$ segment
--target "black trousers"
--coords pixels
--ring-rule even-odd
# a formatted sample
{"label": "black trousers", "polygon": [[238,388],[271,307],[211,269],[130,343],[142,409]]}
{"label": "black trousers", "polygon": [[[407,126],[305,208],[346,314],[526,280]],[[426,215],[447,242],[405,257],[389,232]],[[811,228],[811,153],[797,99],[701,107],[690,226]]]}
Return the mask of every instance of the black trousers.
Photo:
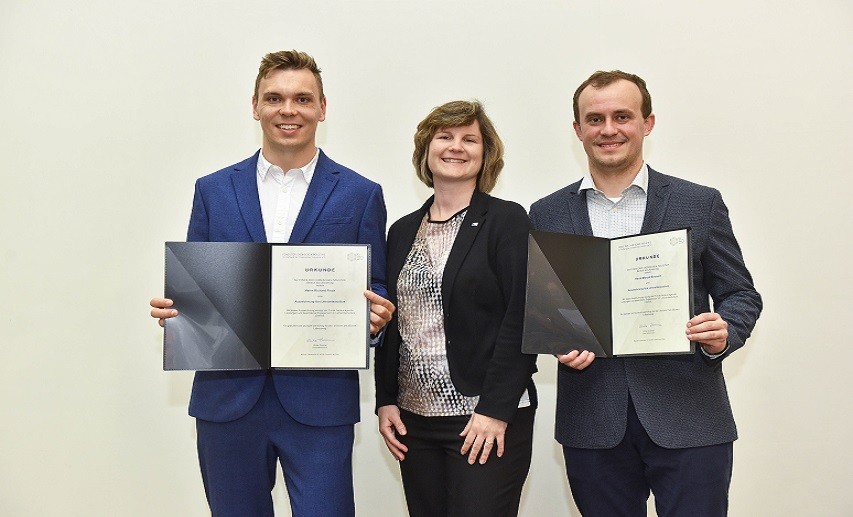
{"label": "black trousers", "polygon": [[425,417],[401,410],[401,418],[407,429],[407,435],[397,437],[408,447],[405,459],[399,463],[410,517],[497,517],[517,515],[522,491],[531,463],[535,407],[519,408],[506,430],[504,455],[498,458],[495,447],[486,464],[468,465],[467,456],[460,453],[464,439],[460,435],[471,416],[439,417]]}

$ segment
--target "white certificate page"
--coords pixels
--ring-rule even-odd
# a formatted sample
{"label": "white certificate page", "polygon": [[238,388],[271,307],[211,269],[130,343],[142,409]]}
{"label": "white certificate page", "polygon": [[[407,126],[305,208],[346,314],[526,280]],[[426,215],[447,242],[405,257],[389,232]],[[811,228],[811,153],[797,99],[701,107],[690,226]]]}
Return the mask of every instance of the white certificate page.
{"label": "white certificate page", "polygon": [[271,279],[272,284],[271,323],[271,362],[273,367],[313,369],[363,369],[368,367],[369,327],[369,305],[362,292],[369,287],[369,247],[365,245],[284,245],[272,247]]}
{"label": "white certificate page", "polygon": [[686,230],[671,231],[614,240],[611,244],[611,270],[613,345],[613,355],[684,353],[691,351],[690,341],[686,338],[686,324],[690,317],[689,239]]}

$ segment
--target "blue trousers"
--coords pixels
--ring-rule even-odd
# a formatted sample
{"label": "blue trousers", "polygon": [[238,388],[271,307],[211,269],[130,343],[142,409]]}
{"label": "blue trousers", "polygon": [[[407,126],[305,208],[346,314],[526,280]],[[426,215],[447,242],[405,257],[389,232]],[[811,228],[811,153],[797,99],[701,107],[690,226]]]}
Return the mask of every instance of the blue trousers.
{"label": "blue trousers", "polygon": [[297,422],[283,409],[273,386],[272,377],[268,377],[259,401],[248,414],[236,420],[222,423],[197,420],[198,455],[208,503],[214,517],[273,516],[273,506],[271,494],[276,478],[276,463],[280,461],[294,517],[334,516],[349,517],[354,515],[354,500],[352,476],[352,451],[354,439],[354,426],[312,427]]}
{"label": "blue trousers", "polygon": [[654,493],[657,514],[661,517],[717,517],[726,515],[733,460],[733,446],[731,442],[711,446],[677,449],[662,448],[653,442],[638,419],[633,404],[629,402],[627,430],[622,442],[612,449],[583,449],[563,447],[570,488],[576,504],[584,517],[645,517],[647,513],[647,502],[650,492]]}

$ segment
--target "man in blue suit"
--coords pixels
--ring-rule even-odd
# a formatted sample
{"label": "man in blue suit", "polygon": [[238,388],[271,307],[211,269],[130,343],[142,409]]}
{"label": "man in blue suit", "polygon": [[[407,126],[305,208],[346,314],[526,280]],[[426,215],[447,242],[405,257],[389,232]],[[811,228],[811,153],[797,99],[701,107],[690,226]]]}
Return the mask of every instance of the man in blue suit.
{"label": "man in blue suit", "polygon": [[[380,186],[329,159],[315,144],[316,126],[326,118],[326,104],[320,71],[311,55],[296,51],[282,51],[266,55],[261,62],[252,103],[254,117],[260,123],[263,134],[262,148],[250,158],[197,180],[187,240],[213,242],[360,243],[372,245],[372,290],[364,293],[371,302],[371,332],[376,334],[389,319],[395,307],[385,299],[385,243],[386,211]],[[276,461],[281,463],[294,516],[349,516],[355,514],[351,464],[355,425],[360,416],[358,377],[355,371],[275,370],[265,371],[196,372],[188,413],[197,418],[198,455],[208,503],[214,516],[254,516],[274,514],[271,493],[275,479]],[[151,316],[162,320],[179,315],[169,299],[153,298]]]}
{"label": "man in blue suit", "polygon": [[610,237],[691,227],[695,316],[686,323],[686,337],[698,345],[693,355],[653,356],[597,359],[588,351],[573,350],[559,357],[556,439],[563,445],[569,484],[578,507],[584,516],[645,516],[649,491],[654,492],[657,512],[661,516],[718,516],[727,514],[733,443],[737,434],[722,372],[722,361],[745,344],[763,307],[731,227],[728,211],[718,191],[656,172],[645,164],[642,153],[643,138],[653,130],[655,119],[645,82],[635,75],[617,71],[594,73],[574,94],[574,129],[587,154],[589,171],[583,179],[531,205],[530,218],[535,230]]}

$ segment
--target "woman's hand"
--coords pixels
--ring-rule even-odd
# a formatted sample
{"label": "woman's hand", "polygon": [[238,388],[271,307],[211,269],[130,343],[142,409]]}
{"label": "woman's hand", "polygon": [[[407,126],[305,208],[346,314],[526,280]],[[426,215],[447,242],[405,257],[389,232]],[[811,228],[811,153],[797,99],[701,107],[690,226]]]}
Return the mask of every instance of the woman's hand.
{"label": "woman's hand", "polygon": [[377,412],[378,419],[379,431],[383,438],[388,449],[395,458],[399,461],[403,461],[408,448],[401,442],[397,439],[397,435],[405,435],[407,431],[400,417],[400,413],[399,408],[395,405],[387,405],[379,408]]}
{"label": "woman's hand", "polygon": [[477,460],[478,455],[480,464],[486,463],[493,449],[497,446],[497,456],[501,457],[504,452],[504,437],[507,423],[501,420],[478,414],[474,412],[460,436],[465,437],[461,450],[461,454],[468,454],[468,463],[473,465]]}

